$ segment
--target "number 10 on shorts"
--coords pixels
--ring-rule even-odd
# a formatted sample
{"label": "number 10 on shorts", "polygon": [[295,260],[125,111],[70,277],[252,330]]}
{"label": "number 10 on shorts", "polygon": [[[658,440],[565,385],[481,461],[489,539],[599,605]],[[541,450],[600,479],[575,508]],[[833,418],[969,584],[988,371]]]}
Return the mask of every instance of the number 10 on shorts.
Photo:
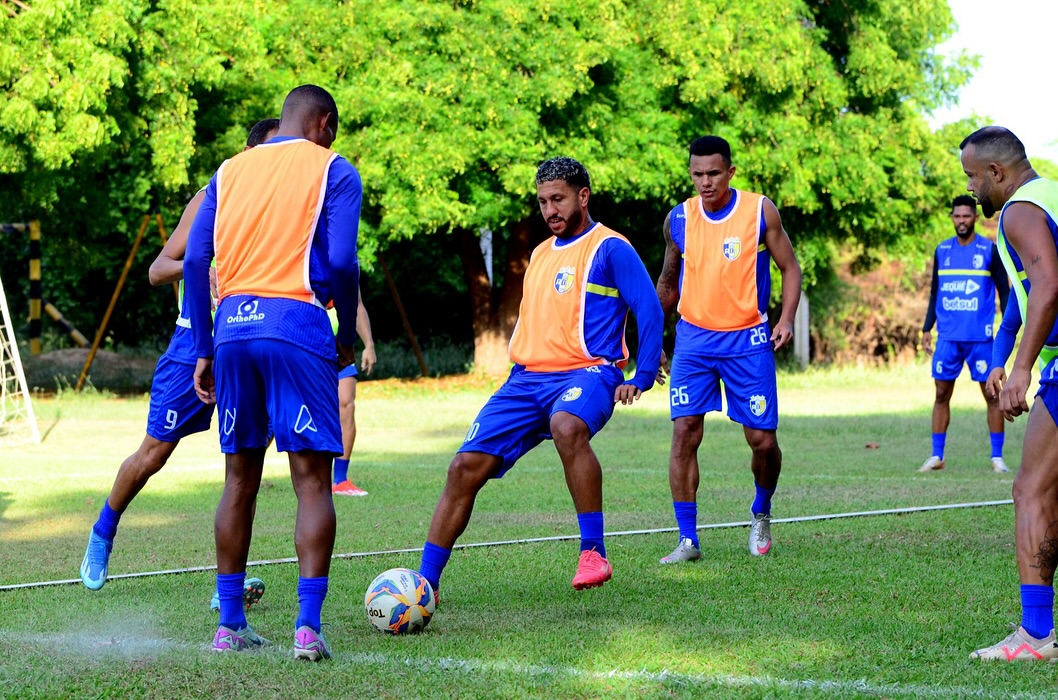
{"label": "number 10 on shorts", "polygon": [[690,401],[689,395],[687,393],[687,385],[683,385],[678,387],[672,387],[670,390],[670,406],[682,406],[689,405]]}

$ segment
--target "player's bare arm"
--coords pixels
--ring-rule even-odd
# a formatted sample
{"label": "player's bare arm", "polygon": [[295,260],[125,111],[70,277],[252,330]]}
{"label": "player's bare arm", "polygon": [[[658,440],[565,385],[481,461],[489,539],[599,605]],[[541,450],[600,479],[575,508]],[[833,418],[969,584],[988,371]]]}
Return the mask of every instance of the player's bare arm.
{"label": "player's bare arm", "polygon": [[1005,235],[1023,262],[1027,277],[1030,284],[1022,339],[1009,376],[1000,393],[1000,410],[1008,421],[1029,410],[1026,395],[1031,379],[1032,368],[1058,315],[1058,257],[1043,210],[1028,202],[1015,202],[1002,214]]}
{"label": "player's bare arm", "polygon": [[782,225],[778,210],[771,201],[765,198],[763,202],[763,212],[766,226],[764,243],[781,273],[781,289],[782,313],[772,332],[771,339],[777,351],[793,340],[793,322],[799,302],[802,286],[802,273],[790,240]]}
{"label": "player's bare arm", "polygon": [[183,279],[183,259],[185,255],[188,234],[192,224],[205,195],[205,190],[200,190],[186,205],[176,228],[149,269],[149,280],[152,285],[157,286],[178,282]]}
{"label": "player's bare arm", "polygon": [[[665,323],[676,307],[679,299],[679,278],[681,254],[679,249],[672,240],[669,217],[666,216],[663,225],[663,233],[665,241],[666,249],[662,270],[657,282],[656,289],[663,313]],[[658,385],[665,385],[665,375],[669,370],[669,361],[666,353],[662,349],[661,360],[658,376]]]}
{"label": "player's bare arm", "polygon": [[666,321],[675,309],[679,299],[679,282],[680,260],[681,255],[671,236],[669,216],[666,216],[663,225],[663,232],[666,248],[662,271],[658,279],[656,287],[658,296]]}
{"label": "player's bare arm", "polygon": [[366,374],[370,374],[377,360],[374,342],[368,314],[362,300],[362,294],[358,292],[358,305],[356,325],[357,334],[364,343],[364,350],[361,357],[360,369]]}

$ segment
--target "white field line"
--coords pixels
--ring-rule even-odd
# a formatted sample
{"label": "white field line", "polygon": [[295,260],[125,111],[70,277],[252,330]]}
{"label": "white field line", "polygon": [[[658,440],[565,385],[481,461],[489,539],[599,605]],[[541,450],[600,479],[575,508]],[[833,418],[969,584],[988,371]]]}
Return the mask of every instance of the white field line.
{"label": "white field line", "polygon": [[[795,523],[859,517],[906,514],[932,511],[1012,505],[1012,499],[1005,500],[961,503],[815,515],[773,519],[772,523]],[[458,544],[452,549],[466,549],[546,542],[565,541],[580,539],[578,534],[462,544]],[[110,575],[108,580],[211,571],[216,569],[216,565],[200,566]],[[334,554],[331,559],[349,559],[421,552],[421,548],[411,548]],[[4,585],[0,587],[0,591],[81,583],[79,578]],[[613,537],[678,532],[676,527],[605,532],[605,537]],[[697,530],[725,529],[751,526],[751,520],[699,525]],[[249,561],[246,566],[261,566],[298,562],[297,557]]]}
{"label": "white field line", "polygon": [[[470,659],[417,657],[365,652],[344,653],[336,650],[333,663],[412,669],[418,671],[431,670],[472,675],[491,672],[537,679],[563,677],[593,680],[615,679],[625,681],[678,686],[681,690],[698,689],[705,691],[715,687],[784,690],[812,690],[842,698],[854,695],[868,695],[886,698],[966,698],[1016,700],[1053,699],[1053,693],[1013,693],[1001,689],[991,690],[961,686],[929,686],[917,684],[875,683],[865,680],[832,680],[794,679],[728,674],[688,673],[670,671],[624,670],[593,671],[575,667]],[[167,638],[149,638],[141,635],[124,639],[118,631],[106,634],[82,632],[51,634],[37,634],[27,637],[24,633],[0,632],[0,642],[22,646],[31,644],[44,646],[44,655],[51,653],[81,655],[96,662],[101,657],[157,657],[173,651],[210,653],[208,643],[191,644]],[[286,656],[287,651],[280,646],[273,646],[255,653]]]}
{"label": "white field line", "polygon": [[526,665],[503,661],[489,661],[446,658],[434,659],[371,653],[337,654],[336,659],[362,665],[411,668],[417,671],[435,669],[447,672],[460,672],[472,675],[484,672],[496,672],[533,677],[547,677],[564,676],[597,680],[614,679],[676,685],[682,688],[717,687],[806,690],[815,690],[841,697],[848,697],[853,694],[873,695],[884,698],[901,697],[924,698],[994,698],[1026,700],[1054,699],[1053,693],[1012,693],[998,689],[994,693],[983,688],[890,683],[875,684],[863,679],[851,681],[841,680],[788,679],[763,676],[749,676],[726,674],[690,674],[663,670],[659,672],[619,670],[603,671],[591,671],[574,667],[545,665]]}

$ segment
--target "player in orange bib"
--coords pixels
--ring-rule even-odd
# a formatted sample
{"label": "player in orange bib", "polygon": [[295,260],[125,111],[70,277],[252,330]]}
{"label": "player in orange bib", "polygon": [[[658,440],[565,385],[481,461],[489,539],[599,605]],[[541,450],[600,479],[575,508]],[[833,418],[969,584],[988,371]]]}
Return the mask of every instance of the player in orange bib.
{"label": "player in orange bib", "polygon": [[[195,390],[204,403],[217,403],[221,448],[226,458],[226,479],[215,521],[220,622],[213,644],[214,651],[237,651],[259,646],[264,642],[248,624],[239,605],[266,448],[273,435],[277,450],[287,453],[297,504],[294,538],[299,563],[298,612],[294,626],[294,657],[314,661],[330,658],[331,652],[321,630],[321,609],[329,587],[329,569],[335,534],[335,516],[330,481],[332,459],[342,453],[337,385],[339,366],[353,361],[359,270],[356,253],[362,186],[356,167],[330,149],[339,128],[338,108],[331,94],[316,85],[302,85],[286,95],[277,136],[224,162],[212,178],[189,234],[184,263],[187,302],[196,352]],[[210,334],[209,266],[215,256],[219,303]],[[338,335],[333,334],[325,307],[332,300],[339,319]]]}
{"label": "player in orange bib", "polygon": [[[654,383],[661,354],[662,314],[651,281],[637,253],[623,236],[592,220],[588,212],[590,181],[584,166],[570,158],[556,158],[539,165],[536,179],[540,211],[553,234],[533,251],[524,279],[519,318],[508,349],[515,364],[507,381],[480,411],[448,471],[447,481],[432,520],[419,571],[436,589],[455,542],[468,524],[477,493],[490,478],[500,478],[522,456],[546,438],[554,439],[576,511],[581,535],[581,554],[572,585],[577,590],[601,586],[613,576],[603,540],[602,468],[588,441],[608,422],[617,401],[629,405]],[[636,375],[627,382],[621,370],[628,358],[623,331],[630,308],[640,329]]]}
{"label": "player in orange bib", "polygon": [[[677,307],[680,314],[670,380],[670,403],[673,426],[669,479],[680,537],[677,548],[660,562],[666,564],[699,559],[696,495],[699,483],[698,449],[703,439],[703,414],[721,409],[720,382],[725,386],[729,418],[743,425],[745,437],[752,450],[751,464],[756,486],[748,548],[753,555],[765,555],[771,550],[771,502],[783,461],[776,437],[778,419],[774,351],[790,343],[802,278],[800,267],[774,204],[762,195],[730,188],[730,181],[735,172],[728,143],[718,136],[704,136],[690,144],[689,173],[698,195],[676,206],[664,222],[666,256],[656,290],[666,317]],[[769,326],[767,307],[770,294],[770,262],[773,258],[782,275],[782,313],[774,329]]]}

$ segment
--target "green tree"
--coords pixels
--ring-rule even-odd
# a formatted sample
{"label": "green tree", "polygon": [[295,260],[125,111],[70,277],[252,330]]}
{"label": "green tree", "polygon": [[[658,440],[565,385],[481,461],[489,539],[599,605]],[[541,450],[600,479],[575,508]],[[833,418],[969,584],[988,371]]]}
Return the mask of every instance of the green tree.
{"label": "green tree", "polygon": [[[91,328],[105,303],[85,300],[84,286],[105,288],[119,268],[141,215],[158,205],[172,224],[188,196],[239,146],[248,124],[276,113],[286,92],[297,83],[315,82],[331,88],[343,110],[337,149],[358,165],[366,186],[361,258],[369,269],[377,252],[412,238],[429,247],[432,235],[454,236],[463,266],[479,367],[506,367],[505,345],[520,299],[521,278],[531,246],[543,236],[536,223],[533,177],[537,162],[557,154],[572,155],[588,165],[606,222],[630,235],[647,261],[658,260],[661,216],[692,193],[685,170],[687,142],[704,133],[718,133],[733,142],[739,185],[764,192],[776,201],[804,264],[809,286],[829,279],[834,242],[855,241],[870,251],[936,226],[959,173],[953,143],[929,130],[922,113],[951,99],[968,74],[966,60],[947,66],[933,51],[953,28],[945,0],[873,0],[852,4],[818,0],[596,0],[584,2],[485,0],[312,3],[301,0],[268,4],[236,0],[36,0],[29,9],[0,15],[0,219],[45,219],[46,294],[65,298],[67,315]],[[115,320],[115,338],[128,340],[161,326],[168,296],[148,294],[140,279],[130,289],[134,312]],[[494,232],[501,261],[490,285],[475,238],[483,228]],[[18,256],[10,240],[0,242],[5,274]]]}

